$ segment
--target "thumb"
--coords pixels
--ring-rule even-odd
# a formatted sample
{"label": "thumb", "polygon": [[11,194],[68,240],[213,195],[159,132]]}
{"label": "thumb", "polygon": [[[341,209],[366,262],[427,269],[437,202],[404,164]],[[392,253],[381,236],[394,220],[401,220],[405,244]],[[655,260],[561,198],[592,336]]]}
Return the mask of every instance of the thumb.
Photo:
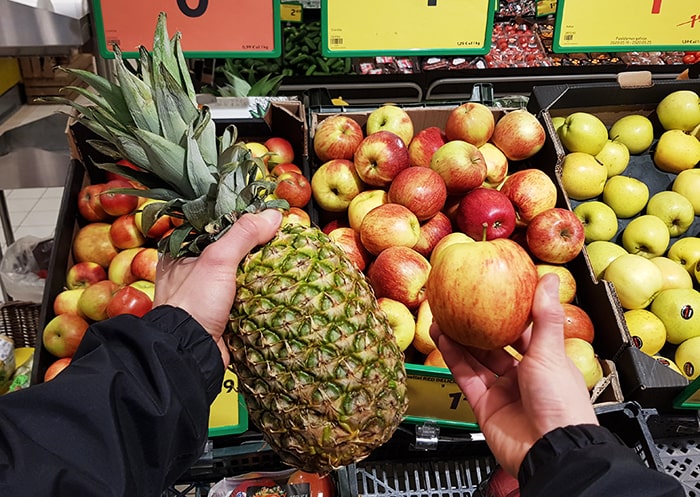
{"label": "thumb", "polygon": [[559,299],[559,279],[557,275],[549,273],[543,276],[538,283],[533,301],[532,312],[533,322],[531,340],[528,349],[528,353],[551,353],[555,351],[563,351],[564,339],[563,327],[564,323],[564,312]]}

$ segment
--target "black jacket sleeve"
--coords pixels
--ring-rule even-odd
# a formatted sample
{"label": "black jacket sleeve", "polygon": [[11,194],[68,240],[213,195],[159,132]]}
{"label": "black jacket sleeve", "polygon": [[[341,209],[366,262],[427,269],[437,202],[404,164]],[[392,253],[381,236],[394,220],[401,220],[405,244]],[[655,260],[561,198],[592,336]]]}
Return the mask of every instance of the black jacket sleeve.
{"label": "black jacket sleeve", "polygon": [[555,429],[537,442],[530,450],[521,465],[518,477],[521,495],[525,497],[543,496],[552,497],[598,497],[603,496],[628,497],[684,497],[685,493],[679,481],[668,474],[647,467],[632,449],[624,445],[606,428],[593,425],[579,425]]}
{"label": "black jacket sleeve", "polygon": [[104,497],[113,496],[144,497],[157,496],[200,457],[207,438],[209,406],[220,390],[224,369],[219,349],[203,328],[183,310],[161,305],[141,318],[125,315],[91,325],[69,367],[51,381],[0,397],[0,496]]}

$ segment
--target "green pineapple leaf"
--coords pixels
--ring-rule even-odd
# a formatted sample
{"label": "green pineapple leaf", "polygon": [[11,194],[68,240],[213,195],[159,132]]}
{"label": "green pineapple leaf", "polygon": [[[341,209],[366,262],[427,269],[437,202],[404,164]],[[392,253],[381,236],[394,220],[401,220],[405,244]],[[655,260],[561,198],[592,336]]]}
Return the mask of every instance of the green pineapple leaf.
{"label": "green pineapple leaf", "polygon": [[138,166],[150,172],[161,179],[186,198],[195,198],[196,196],[187,178],[186,171],[186,150],[182,147],[172,143],[158,134],[152,133],[146,130],[134,128],[133,132],[138,143],[144,151],[148,159],[146,164],[134,163]]}
{"label": "green pineapple leaf", "polygon": [[199,147],[194,137],[192,128],[189,128],[187,134],[186,159],[186,170],[188,180],[196,196],[200,196],[207,195],[212,187],[215,185],[215,179],[201,155]]}
{"label": "green pineapple leaf", "polygon": [[150,88],[139,77],[134,74],[127,68],[121,55],[121,51],[117,45],[113,45],[113,50],[115,54],[117,78],[133,121],[139,128],[147,130],[155,134],[160,133],[160,124],[154,98]]}
{"label": "green pineapple leaf", "polygon": [[192,78],[181,47],[181,40],[182,34],[178,31],[174,36],[174,50],[179,70],[179,79],[184,87],[193,105],[197,107],[196,93],[192,82]]}
{"label": "green pineapple leaf", "polygon": [[153,68],[159,68],[162,63],[174,79],[180,80],[180,73],[176,56],[173,51],[173,44],[170,39],[167,28],[167,16],[165,12],[160,12],[157,20],[156,29],[154,35],[152,54]]}
{"label": "green pineapple leaf", "polygon": [[203,158],[205,162],[210,169],[212,174],[216,173],[217,155],[217,146],[216,127],[215,123],[211,117],[211,113],[209,108],[204,105],[200,110],[193,124],[195,141],[196,140]]}
{"label": "green pineapple leaf", "polygon": [[212,214],[209,201],[206,195],[204,195],[196,199],[186,202],[182,207],[183,214],[188,221],[196,231],[202,231],[212,217]]}
{"label": "green pineapple leaf", "polygon": [[139,46],[140,77],[146,85],[152,88],[154,86],[152,73],[153,69],[153,65],[152,56],[144,46]]}

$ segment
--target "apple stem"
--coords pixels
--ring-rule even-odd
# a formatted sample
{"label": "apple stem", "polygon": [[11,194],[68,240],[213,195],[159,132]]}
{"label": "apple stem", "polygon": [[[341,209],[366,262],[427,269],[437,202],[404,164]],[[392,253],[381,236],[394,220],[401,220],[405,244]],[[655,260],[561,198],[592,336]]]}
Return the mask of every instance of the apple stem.
{"label": "apple stem", "polygon": [[482,233],[482,241],[487,241],[487,235],[488,223],[484,222],[485,223],[482,223],[483,230]]}

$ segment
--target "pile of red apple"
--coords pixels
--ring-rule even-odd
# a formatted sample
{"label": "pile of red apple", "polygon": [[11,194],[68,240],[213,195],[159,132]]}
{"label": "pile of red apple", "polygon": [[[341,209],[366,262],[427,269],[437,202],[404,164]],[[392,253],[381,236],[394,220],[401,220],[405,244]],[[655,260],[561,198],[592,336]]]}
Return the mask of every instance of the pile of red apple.
{"label": "pile of red apple", "polygon": [[[415,130],[410,113],[395,105],[385,105],[366,115],[366,124],[344,113],[321,118],[313,131],[313,148],[319,163],[311,179],[312,192],[321,219],[322,229],[345,250],[355,265],[366,275],[390,321],[400,347],[410,356],[427,364],[442,364],[428,330],[433,319],[447,308],[470,308],[501,327],[498,347],[513,341],[502,328],[506,318],[519,312],[529,315],[531,299],[538,277],[546,272],[557,272],[561,281],[560,299],[567,307],[567,335],[589,343],[593,340],[593,326],[586,312],[574,304],[577,283],[565,265],[580,253],[584,243],[583,225],[571,210],[556,207],[558,191],[551,177],[527,162],[545,143],[545,131],[537,118],[526,110],[494,111],[480,103],[470,102],[452,108],[442,125]],[[429,282],[443,255],[457,244],[461,249],[473,244],[480,256],[493,249],[498,240],[508,240],[509,249],[496,258],[501,270],[487,264],[441,277],[440,282]],[[489,301],[488,312],[479,311],[464,302],[477,293]],[[430,286],[448,296],[428,303]],[[535,271],[525,284],[519,276],[524,271]],[[452,250],[451,259],[460,257],[459,250]],[[492,310],[504,308],[502,316]],[[482,293],[487,285],[491,294]],[[523,332],[522,322],[516,333]]]}

